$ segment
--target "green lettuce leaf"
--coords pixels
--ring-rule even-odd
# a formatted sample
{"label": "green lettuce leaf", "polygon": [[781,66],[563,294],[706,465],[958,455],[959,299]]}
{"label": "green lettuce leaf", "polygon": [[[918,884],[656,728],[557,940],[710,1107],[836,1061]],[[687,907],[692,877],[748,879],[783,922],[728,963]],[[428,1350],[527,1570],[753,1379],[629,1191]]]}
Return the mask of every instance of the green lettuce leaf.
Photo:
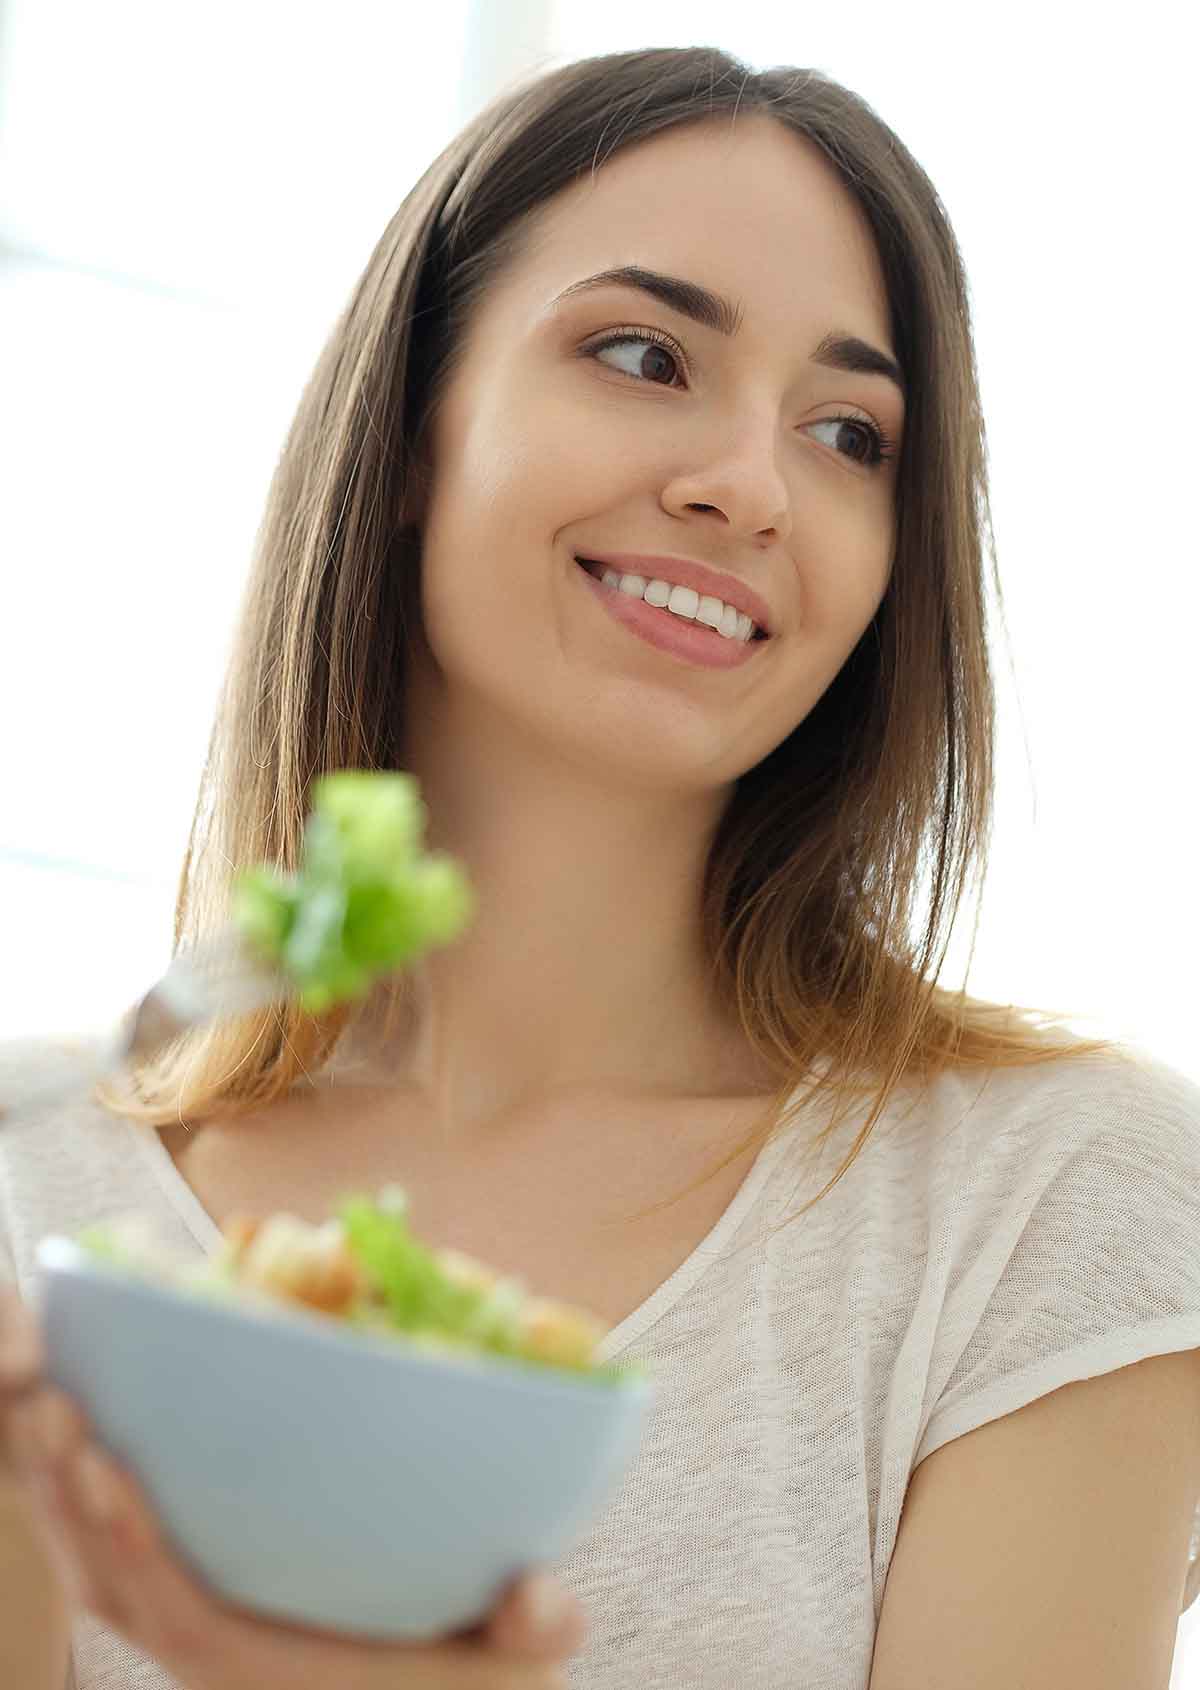
{"label": "green lettuce leaf", "polygon": [[377,977],[412,964],[428,949],[454,941],[473,920],[476,896],[460,866],[444,853],[422,853],[421,838],[427,817],[414,776],[401,772],[346,770],[318,778],[313,784],[299,871],[293,875],[266,863],[238,871],[232,882],[232,920],[256,955],[291,978],[303,1009],[317,1015],[339,1002],[364,998]]}

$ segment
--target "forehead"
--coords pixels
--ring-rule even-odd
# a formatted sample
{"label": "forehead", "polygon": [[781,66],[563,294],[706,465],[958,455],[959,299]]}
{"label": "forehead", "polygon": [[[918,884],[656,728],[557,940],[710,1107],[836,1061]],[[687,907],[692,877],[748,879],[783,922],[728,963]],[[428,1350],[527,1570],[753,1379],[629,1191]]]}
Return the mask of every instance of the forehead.
{"label": "forehead", "polygon": [[561,289],[592,272],[618,264],[638,263],[699,282],[739,300],[744,308],[741,341],[802,322],[818,336],[835,322],[885,344],[890,338],[890,312],[881,265],[866,215],[817,145],[771,119],[755,114],[731,126],[725,118],[674,129],[629,147],[540,207],[532,222],[530,245],[500,289],[521,315],[541,316]]}

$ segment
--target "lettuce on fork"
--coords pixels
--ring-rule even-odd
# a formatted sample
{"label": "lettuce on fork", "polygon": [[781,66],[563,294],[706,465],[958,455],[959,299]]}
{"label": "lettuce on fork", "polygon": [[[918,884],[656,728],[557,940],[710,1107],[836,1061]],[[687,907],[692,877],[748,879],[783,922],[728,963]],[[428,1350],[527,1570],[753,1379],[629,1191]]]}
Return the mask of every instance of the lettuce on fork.
{"label": "lettuce on fork", "polygon": [[403,968],[431,947],[449,943],[465,929],[475,912],[475,897],[463,870],[447,854],[423,852],[421,842],[428,816],[415,777],[402,771],[343,770],[315,779],[305,827],[301,866],[294,875],[264,863],[237,872],[231,887],[233,920],[252,952],[291,978],[302,1008],[317,1015],[341,1001],[364,997],[377,976]]}
{"label": "lettuce on fork", "polygon": [[409,1230],[407,1196],[399,1185],[387,1185],[373,1198],[353,1193],[341,1199],[336,1217],[314,1227],[287,1213],[230,1219],[215,1257],[199,1265],[174,1261],[155,1239],[145,1217],[129,1215],[82,1229],[75,1242],[108,1266],[194,1294],[271,1309],[301,1310],[369,1333],[394,1337],[424,1351],[463,1358],[498,1358],[512,1365],[553,1370],[610,1384],[647,1376],[643,1362],[598,1363],[592,1358],[607,1329],[587,1311],[565,1303],[530,1295],[521,1279],[502,1276],[459,1251],[425,1247]]}

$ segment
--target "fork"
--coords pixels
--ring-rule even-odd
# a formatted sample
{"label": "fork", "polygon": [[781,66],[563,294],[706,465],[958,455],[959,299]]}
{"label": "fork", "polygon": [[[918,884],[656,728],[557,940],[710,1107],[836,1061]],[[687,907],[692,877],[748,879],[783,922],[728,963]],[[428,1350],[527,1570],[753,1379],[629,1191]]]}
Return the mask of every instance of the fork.
{"label": "fork", "polygon": [[288,997],[294,989],[282,973],[254,959],[239,931],[231,925],[174,958],[165,973],[126,1015],[110,1049],[115,1068],[124,1068],[132,1058],[142,1062],[182,1032],[194,1026],[251,1011]]}
{"label": "fork", "polygon": [[[254,958],[237,928],[230,925],[173,958],[164,975],[125,1013],[112,1037],[103,1042],[99,1060],[91,1064],[82,1078],[77,1074],[68,1082],[60,1077],[30,1092],[24,1090],[14,1103],[20,1106],[65,1100],[88,1089],[99,1080],[120,1078],[133,1062],[143,1062],[190,1028],[241,1014],[287,999],[296,989],[283,973]],[[0,1088],[0,1120],[8,1101]]]}

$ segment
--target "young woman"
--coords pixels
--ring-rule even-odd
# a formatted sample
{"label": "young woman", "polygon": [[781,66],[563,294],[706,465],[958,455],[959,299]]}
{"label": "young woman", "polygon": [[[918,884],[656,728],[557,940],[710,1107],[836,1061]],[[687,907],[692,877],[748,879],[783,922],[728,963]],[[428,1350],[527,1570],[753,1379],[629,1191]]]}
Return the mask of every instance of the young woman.
{"label": "young woman", "polygon": [[[0,1163],[12,1281],[28,1287],[36,1239],[121,1209],[152,1211],[178,1248],[204,1253],[233,1212],[281,1210],[321,1221],[344,1190],[403,1184],[419,1231],[606,1317],[607,1347],[652,1359],[660,1395],[638,1462],[597,1528],[553,1572],[576,1615],[539,1643],[516,1599],[476,1633],[428,1650],[378,1650],[234,1617],[189,1578],[162,1543],[125,1562],[96,1531],[29,1505],[68,1603],[77,1688],[467,1685],[872,1690],[1166,1683],[1200,1478],[1199,1088],[1151,1059],[937,987],[943,940],[990,829],[994,713],[985,624],[985,455],[962,261],[933,185],[866,103],[814,71],[749,69],[714,49],[663,49],[590,59],[546,73],[482,111],[415,185],[381,239],[307,386],[273,480],[182,877],[175,940],[185,946],[224,920],[230,872],[265,857],[294,866],[312,778],[342,766],[413,771],[429,809],[428,843],[463,862],[480,898],[469,932],[366,1002],[317,1018],[274,1010],[186,1038],[121,1094],[45,1119],[19,1096],[53,1044],[11,1053]],[[36,1361],[16,1359],[23,1317],[11,1300],[10,1373],[38,1398]],[[60,1432],[77,1451],[87,1431],[59,1397]],[[934,867],[926,917],[913,921],[926,860]]]}

